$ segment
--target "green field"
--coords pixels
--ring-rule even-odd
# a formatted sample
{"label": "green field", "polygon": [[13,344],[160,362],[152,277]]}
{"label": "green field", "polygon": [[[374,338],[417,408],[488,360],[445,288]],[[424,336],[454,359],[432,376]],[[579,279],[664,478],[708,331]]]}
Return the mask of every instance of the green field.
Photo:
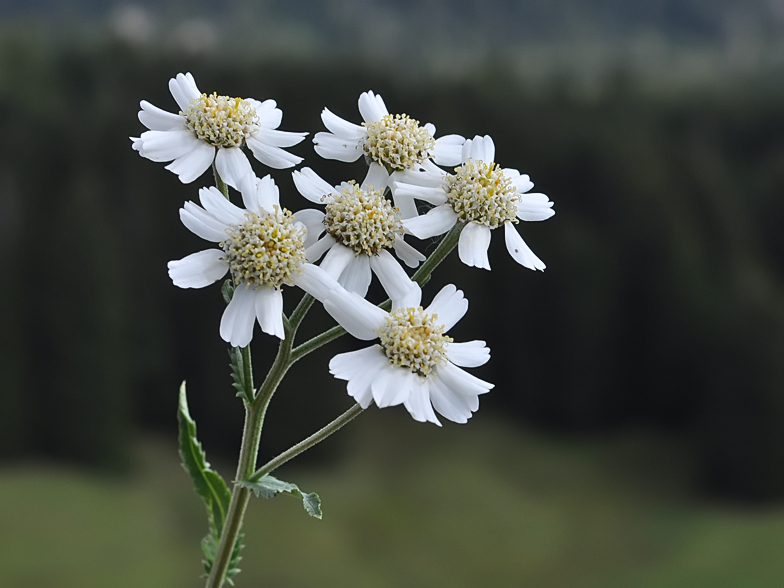
{"label": "green field", "polygon": [[[277,475],[323,497],[324,520],[308,518],[296,499],[287,496],[251,502],[246,525],[246,547],[237,586],[287,587],[509,587],[696,588],[779,587],[784,585],[784,508],[745,508],[702,500],[691,492],[689,456],[675,444],[642,434],[615,434],[593,439],[544,437],[512,428],[481,411],[468,426],[431,427],[412,422],[401,410],[375,411],[360,418],[343,437],[330,442],[335,453],[324,465],[286,466]],[[175,439],[146,438],[138,442],[134,473],[116,479],[50,465],[4,465],[0,471],[0,586],[43,588],[200,587],[199,541],[206,530],[201,504],[177,463]],[[224,475],[230,475],[228,466],[217,465]]]}

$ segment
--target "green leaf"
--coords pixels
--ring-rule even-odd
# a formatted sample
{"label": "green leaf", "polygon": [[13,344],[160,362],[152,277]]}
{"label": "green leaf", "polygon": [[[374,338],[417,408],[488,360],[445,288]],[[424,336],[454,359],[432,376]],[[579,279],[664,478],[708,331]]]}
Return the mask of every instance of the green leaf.
{"label": "green leaf", "polygon": [[[210,575],[218,547],[219,537],[212,532],[204,538],[201,543],[202,550],[206,559],[202,560],[205,571],[205,578]],[[240,533],[235,543],[225,577],[225,581],[233,586],[233,577],[240,573],[239,563],[242,558],[240,554],[243,547],[244,534]]]}
{"label": "green leaf", "polygon": [[225,482],[217,472],[211,469],[201,445],[196,436],[196,424],[189,414],[187,402],[185,382],[183,382],[180,389],[178,416],[179,428],[179,450],[183,467],[192,479],[196,492],[202,497],[207,509],[211,528],[217,537],[221,535],[229,505],[231,494]]}
{"label": "green leaf", "polygon": [[234,287],[231,279],[226,279],[221,288],[221,292],[225,302],[228,304],[230,303],[234,293]]}
{"label": "green leaf", "polygon": [[245,366],[242,352],[242,348],[232,347],[229,349],[231,373],[233,381],[232,385],[237,391],[236,396],[243,398],[246,402],[251,403],[255,396],[255,391],[251,383],[246,380]]}
{"label": "green leaf", "polygon": [[247,488],[253,492],[256,496],[264,498],[272,498],[282,492],[301,498],[303,502],[303,506],[308,514],[313,517],[318,519],[322,519],[321,502],[319,496],[315,493],[304,493],[294,484],[283,481],[269,475],[266,475],[256,482],[248,481],[244,481],[237,483],[241,486]]}

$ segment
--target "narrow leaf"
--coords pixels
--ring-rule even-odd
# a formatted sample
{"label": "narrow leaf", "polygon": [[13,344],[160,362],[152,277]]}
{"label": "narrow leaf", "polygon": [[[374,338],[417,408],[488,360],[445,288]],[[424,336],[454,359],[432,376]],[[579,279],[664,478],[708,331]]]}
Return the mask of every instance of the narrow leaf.
{"label": "narrow leaf", "polygon": [[225,482],[217,472],[211,469],[201,445],[196,436],[196,424],[189,414],[187,402],[185,382],[183,382],[180,389],[178,417],[179,427],[179,450],[183,467],[192,479],[196,491],[202,498],[207,508],[211,526],[218,538],[222,531],[231,497],[230,492]]}
{"label": "narrow leaf", "polygon": [[256,482],[244,481],[237,483],[241,486],[247,488],[253,492],[256,496],[264,498],[272,498],[281,492],[290,494],[302,499],[304,508],[309,515],[315,518],[322,519],[321,502],[319,496],[315,493],[304,493],[294,484],[283,481],[269,475],[266,475]]}

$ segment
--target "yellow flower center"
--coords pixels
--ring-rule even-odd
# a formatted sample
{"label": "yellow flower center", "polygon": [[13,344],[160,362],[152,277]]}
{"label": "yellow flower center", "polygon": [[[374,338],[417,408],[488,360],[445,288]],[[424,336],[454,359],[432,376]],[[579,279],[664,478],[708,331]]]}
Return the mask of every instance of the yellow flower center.
{"label": "yellow flower center", "polygon": [[231,98],[227,96],[219,96],[215,92],[211,95],[204,94],[190,101],[189,107],[179,113],[185,118],[187,127],[199,138],[217,147],[240,147],[248,137],[258,129],[258,116],[256,110],[249,101],[239,98]]}
{"label": "yellow flower center", "polygon": [[362,123],[367,129],[368,136],[363,148],[367,156],[372,160],[384,166],[390,173],[396,170],[400,171],[411,168],[423,162],[435,144],[433,137],[427,128],[419,126],[419,121],[403,115],[384,115],[381,120]]}
{"label": "yellow flower center", "polygon": [[331,194],[332,201],[327,204],[324,220],[328,232],[340,243],[354,251],[356,255],[365,254],[370,256],[377,255],[385,248],[391,248],[394,244],[396,235],[403,235],[403,228],[396,209],[389,200],[383,197],[382,192],[372,189],[372,185],[365,191],[353,181],[339,194]]}
{"label": "yellow flower center", "polygon": [[251,212],[246,213],[246,222],[237,226],[232,226],[227,229],[227,238],[220,244],[225,253],[224,259],[228,262],[235,282],[254,287],[265,286],[278,289],[284,283],[291,285],[294,277],[301,273],[301,267],[305,260],[304,234],[306,229],[300,224],[295,225],[291,211],[275,207],[273,212],[262,211],[261,215]]}
{"label": "yellow flower center", "polygon": [[423,377],[427,377],[438,364],[444,365],[447,361],[446,345],[454,340],[443,334],[444,327],[436,322],[437,314],[426,314],[421,306],[398,309],[390,313],[383,326],[379,329],[380,344],[390,363],[407,369]]}
{"label": "yellow flower center", "polygon": [[463,223],[476,222],[494,229],[507,221],[518,223],[516,215],[517,211],[516,204],[521,198],[511,178],[507,177],[495,163],[486,163],[480,160],[469,160],[455,170],[455,175],[446,175],[446,189],[448,203]]}

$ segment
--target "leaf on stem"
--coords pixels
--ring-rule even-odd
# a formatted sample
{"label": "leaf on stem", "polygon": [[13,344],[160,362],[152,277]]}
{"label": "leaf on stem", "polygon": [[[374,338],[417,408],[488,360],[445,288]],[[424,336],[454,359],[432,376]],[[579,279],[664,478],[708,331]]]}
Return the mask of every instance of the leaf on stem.
{"label": "leaf on stem", "polygon": [[[179,451],[183,467],[192,479],[195,489],[206,505],[210,530],[202,542],[202,549],[207,559],[203,562],[208,575],[214,560],[218,542],[224,525],[231,498],[231,494],[225,482],[217,472],[211,469],[201,445],[196,436],[196,424],[189,413],[187,402],[185,381],[180,388],[178,415],[179,431]],[[226,575],[227,581],[240,571],[237,567],[241,546],[241,535],[235,544],[230,565]]]}
{"label": "leaf on stem", "polygon": [[256,393],[250,382],[247,382],[243,355],[241,348],[233,347],[229,349],[231,373],[233,381],[232,385],[237,391],[236,396],[242,398],[248,403],[252,402]]}
{"label": "leaf on stem", "polygon": [[259,480],[254,482],[250,481],[244,481],[237,483],[241,486],[247,488],[253,492],[256,496],[264,498],[272,498],[282,492],[288,493],[302,499],[304,508],[309,515],[315,518],[322,519],[321,502],[319,496],[315,493],[304,493],[294,484],[283,481],[269,475],[265,475]]}

